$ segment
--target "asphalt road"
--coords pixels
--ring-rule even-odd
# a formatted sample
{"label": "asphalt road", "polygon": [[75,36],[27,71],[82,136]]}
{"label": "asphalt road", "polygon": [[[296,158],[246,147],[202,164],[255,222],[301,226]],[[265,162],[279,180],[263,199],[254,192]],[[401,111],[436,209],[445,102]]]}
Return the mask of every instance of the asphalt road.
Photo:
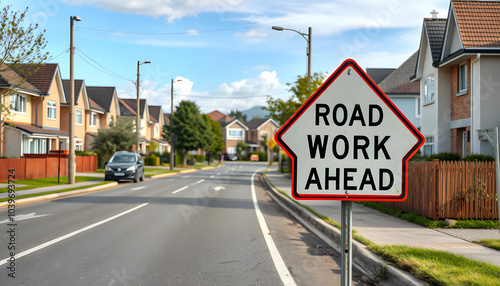
{"label": "asphalt road", "polygon": [[[60,199],[16,206],[17,225],[10,227],[5,221],[8,217],[7,208],[0,208],[0,285],[282,285],[289,282],[293,285],[340,285],[339,255],[283,212],[268,196],[259,181],[258,174],[252,179],[253,175],[259,170],[264,171],[267,165],[259,163],[226,163],[225,167],[137,183],[122,183],[116,187],[97,192]],[[260,210],[268,230],[262,228],[256,211],[256,204]],[[11,251],[16,251],[14,264],[6,263]],[[364,285],[356,271],[353,276],[356,285]],[[252,188],[258,203],[252,201]],[[14,245],[16,250],[9,250]]]}

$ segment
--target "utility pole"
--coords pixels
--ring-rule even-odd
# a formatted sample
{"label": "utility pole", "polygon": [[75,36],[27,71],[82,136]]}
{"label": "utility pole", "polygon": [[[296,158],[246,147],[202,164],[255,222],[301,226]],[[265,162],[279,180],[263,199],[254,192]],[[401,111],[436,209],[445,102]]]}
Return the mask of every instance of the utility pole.
{"label": "utility pole", "polygon": [[68,184],[75,184],[75,120],[74,108],[75,102],[74,103],[75,98],[74,93],[75,93],[74,86],[74,21],[81,21],[81,18],[77,16],[71,16],[70,19],[70,84],[69,107],[69,143],[68,166]]}

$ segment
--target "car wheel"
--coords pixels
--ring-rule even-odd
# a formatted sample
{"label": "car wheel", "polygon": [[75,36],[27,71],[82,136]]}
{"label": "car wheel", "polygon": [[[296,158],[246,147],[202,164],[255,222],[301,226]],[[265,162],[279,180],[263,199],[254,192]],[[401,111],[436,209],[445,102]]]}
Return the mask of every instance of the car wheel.
{"label": "car wheel", "polygon": [[140,178],[140,181],[144,181],[144,172],[143,172]]}
{"label": "car wheel", "polygon": [[138,174],[136,173],[133,179],[133,182],[136,183],[138,182]]}

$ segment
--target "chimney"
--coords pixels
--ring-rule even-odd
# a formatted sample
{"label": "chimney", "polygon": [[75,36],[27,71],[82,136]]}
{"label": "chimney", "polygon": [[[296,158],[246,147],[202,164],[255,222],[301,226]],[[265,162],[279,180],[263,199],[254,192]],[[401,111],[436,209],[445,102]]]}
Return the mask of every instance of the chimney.
{"label": "chimney", "polygon": [[437,19],[438,17],[438,13],[440,12],[436,12],[434,9],[432,12],[429,13],[431,14],[433,19]]}

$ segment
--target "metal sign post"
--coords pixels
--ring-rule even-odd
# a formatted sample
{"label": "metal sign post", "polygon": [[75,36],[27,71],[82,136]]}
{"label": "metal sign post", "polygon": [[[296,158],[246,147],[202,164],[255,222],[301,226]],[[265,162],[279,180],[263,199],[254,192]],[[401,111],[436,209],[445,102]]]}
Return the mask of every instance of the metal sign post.
{"label": "metal sign post", "polygon": [[341,204],[341,252],[341,285],[346,286],[352,285],[352,245],[352,201],[342,201]]}
{"label": "metal sign post", "polygon": [[[498,127],[494,127],[496,128],[484,129],[478,130],[478,134],[479,140],[487,140],[493,145],[495,154],[496,177],[497,204],[499,215],[499,222],[500,220],[500,165],[499,150]],[[494,138],[491,138],[488,134],[488,132],[494,132]]]}

